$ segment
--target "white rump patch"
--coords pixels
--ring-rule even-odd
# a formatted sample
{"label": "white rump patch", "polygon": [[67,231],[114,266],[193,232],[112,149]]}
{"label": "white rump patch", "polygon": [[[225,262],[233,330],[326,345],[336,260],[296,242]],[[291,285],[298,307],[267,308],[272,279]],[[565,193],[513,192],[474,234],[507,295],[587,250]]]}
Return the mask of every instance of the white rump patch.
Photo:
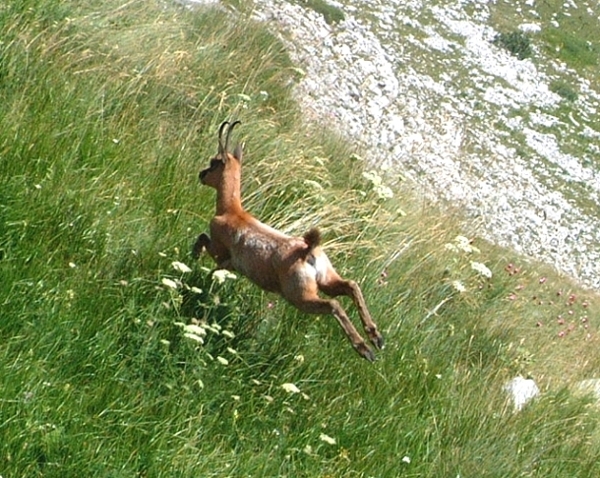
{"label": "white rump patch", "polygon": [[310,265],[307,261],[307,265],[311,266],[315,271],[315,277],[317,282],[321,282],[326,279],[328,270],[332,267],[330,262],[328,258],[324,252],[320,251],[318,254],[313,255],[315,261]]}

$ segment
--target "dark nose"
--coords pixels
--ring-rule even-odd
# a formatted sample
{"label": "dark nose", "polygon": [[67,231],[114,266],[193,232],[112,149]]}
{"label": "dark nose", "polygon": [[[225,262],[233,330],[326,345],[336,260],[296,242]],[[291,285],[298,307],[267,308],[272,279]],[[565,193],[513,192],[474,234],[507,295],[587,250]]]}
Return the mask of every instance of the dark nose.
{"label": "dark nose", "polygon": [[204,183],[204,177],[206,176],[207,172],[206,170],[201,170],[199,174],[199,178],[200,182]]}

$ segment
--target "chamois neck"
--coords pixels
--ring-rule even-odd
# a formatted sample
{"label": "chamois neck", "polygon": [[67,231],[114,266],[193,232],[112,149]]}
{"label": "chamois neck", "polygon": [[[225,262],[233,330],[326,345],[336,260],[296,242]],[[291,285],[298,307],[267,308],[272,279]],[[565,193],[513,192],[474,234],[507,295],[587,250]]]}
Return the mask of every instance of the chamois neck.
{"label": "chamois neck", "polygon": [[217,197],[216,214],[219,215],[230,212],[238,212],[243,210],[241,202],[240,181],[241,181],[239,169],[230,174],[226,174],[217,190]]}

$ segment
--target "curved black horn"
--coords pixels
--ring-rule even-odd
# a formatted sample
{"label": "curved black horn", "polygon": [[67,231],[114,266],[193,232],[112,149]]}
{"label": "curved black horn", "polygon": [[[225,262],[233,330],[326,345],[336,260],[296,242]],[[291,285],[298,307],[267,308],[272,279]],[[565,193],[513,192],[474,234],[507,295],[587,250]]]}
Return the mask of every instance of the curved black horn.
{"label": "curved black horn", "polygon": [[220,125],[218,133],[218,154],[223,160],[224,158],[224,153],[226,152],[226,148],[223,147],[222,139],[222,135],[225,128],[229,123],[227,120]]}
{"label": "curved black horn", "polygon": [[241,123],[241,121],[237,120],[230,124],[226,135],[225,148],[225,152],[227,155],[231,133],[233,129],[236,125]]}

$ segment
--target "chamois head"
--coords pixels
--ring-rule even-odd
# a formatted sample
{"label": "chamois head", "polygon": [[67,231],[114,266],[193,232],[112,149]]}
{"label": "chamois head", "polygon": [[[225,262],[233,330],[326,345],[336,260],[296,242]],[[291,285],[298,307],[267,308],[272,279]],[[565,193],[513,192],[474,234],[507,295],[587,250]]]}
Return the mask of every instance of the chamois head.
{"label": "chamois head", "polygon": [[[210,164],[208,168],[202,170],[199,174],[199,181],[203,184],[217,189],[222,182],[227,170],[234,168],[238,170],[242,159],[242,146],[238,144],[233,153],[229,153],[229,143],[231,134],[234,127],[241,122],[236,120],[232,123],[225,121],[220,126],[218,134],[218,154],[210,160]],[[227,130],[224,145],[223,142],[223,133]]]}

